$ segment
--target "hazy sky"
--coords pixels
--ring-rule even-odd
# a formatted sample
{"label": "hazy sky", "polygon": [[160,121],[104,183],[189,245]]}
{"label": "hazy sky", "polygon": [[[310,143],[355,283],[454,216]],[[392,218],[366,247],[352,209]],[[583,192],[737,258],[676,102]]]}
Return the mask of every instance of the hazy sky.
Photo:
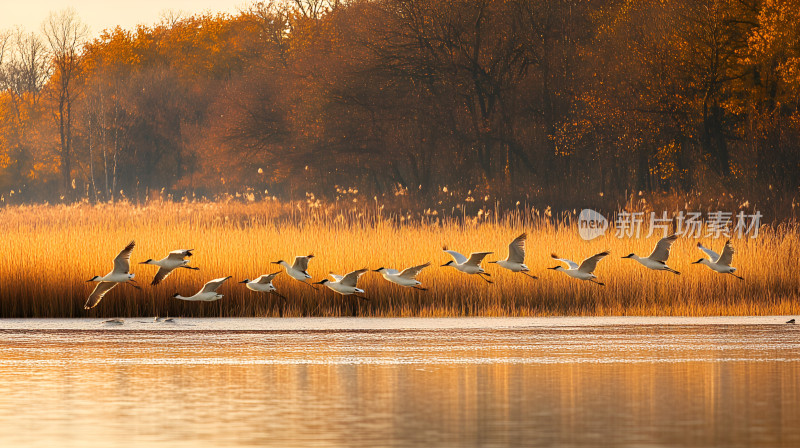
{"label": "hazy sky", "polygon": [[83,22],[89,25],[92,36],[97,36],[104,28],[111,28],[117,25],[129,29],[140,23],[149,25],[158,22],[163,11],[174,10],[190,13],[197,13],[206,11],[236,13],[241,7],[250,4],[253,0],[86,0],[0,0],[0,31],[19,25],[29,31],[39,31],[42,23],[49,13],[71,7],[75,9]]}

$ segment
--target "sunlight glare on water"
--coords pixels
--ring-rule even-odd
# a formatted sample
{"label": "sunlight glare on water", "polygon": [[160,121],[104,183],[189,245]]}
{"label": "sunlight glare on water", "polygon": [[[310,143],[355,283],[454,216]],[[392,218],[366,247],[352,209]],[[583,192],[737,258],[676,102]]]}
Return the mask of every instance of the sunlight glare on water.
{"label": "sunlight glare on water", "polygon": [[[114,328],[97,320],[0,321],[0,446],[375,446],[725,446],[800,447],[800,334],[797,327],[759,324],[623,325],[618,324],[566,325],[498,319],[431,328],[430,321],[376,320],[305,320],[304,330],[286,330],[286,320],[258,320],[243,326],[236,320],[180,320],[173,327],[132,319]],[[253,329],[272,324],[277,330]]]}

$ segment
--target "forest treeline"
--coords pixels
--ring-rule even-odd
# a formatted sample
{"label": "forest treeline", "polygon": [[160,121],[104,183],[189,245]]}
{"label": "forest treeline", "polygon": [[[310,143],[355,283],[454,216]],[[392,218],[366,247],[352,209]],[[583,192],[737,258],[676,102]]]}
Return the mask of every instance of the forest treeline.
{"label": "forest treeline", "polygon": [[253,3],[234,15],[165,15],[159,23],[130,30],[108,29],[92,40],[73,10],[51,13],[40,30],[0,30],[0,192],[3,202],[144,200],[149,196],[195,197],[237,193],[291,199],[375,196],[428,204],[459,191],[462,199],[572,205],[586,200],[625,201],[630,193],[731,195],[739,200],[770,200],[788,207],[796,204],[800,179],[800,0],[683,0],[673,1],[599,0],[298,0]]}

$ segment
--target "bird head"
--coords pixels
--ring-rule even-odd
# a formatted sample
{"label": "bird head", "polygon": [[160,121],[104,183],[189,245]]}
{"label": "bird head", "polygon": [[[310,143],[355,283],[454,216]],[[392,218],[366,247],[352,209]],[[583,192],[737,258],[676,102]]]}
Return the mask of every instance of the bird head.
{"label": "bird head", "polygon": [[95,276],[90,279],[86,281],[88,282],[96,281],[100,278],[99,276]]}
{"label": "bird head", "polygon": [[280,261],[271,262],[271,264],[279,264],[279,265],[285,262],[282,260],[278,260]]}
{"label": "bird head", "polygon": [[379,272],[379,273],[383,271],[385,269],[384,267],[380,267],[380,268],[373,270],[373,272]]}
{"label": "bird head", "polygon": [[172,298],[176,298],[180,297],[180,294],[179,293],[175,293],[175,294],[170,297]]}
{"label": "bird head", "polygon": [[626,256],[620,257],[623,258],[630,258],[634,257],[634,253],[632,253]]}
{"label": "bird head", "polygon": [[323,280],[316,282],[311,283],[313,284],[318,284],[322,285],[329,281],[328,279],[323,279]]}
{"label": "bird head", "polygon": [[706,259],[704,258],[702,258],[695,262],[690,263],[693,264],[699,264],[704,263],[702,262]]}
{"label": "bird head", "polygon": [[246,279],[241,281],[238,283],[243,283],[245,284],[250,282],[250,280],[248,279]]}
{"label": "bird head", "polygon": [[556,266],[554,267],[548,268],[546,269],[552,270],[561,271],[565,269],[561,266]]}
{"label": "bird head", "polygon": [[453,262],[452,260],[450,261],[449,261],[446,263],[440,266],[443,266],[441,267],[449,266],[454,263]]}

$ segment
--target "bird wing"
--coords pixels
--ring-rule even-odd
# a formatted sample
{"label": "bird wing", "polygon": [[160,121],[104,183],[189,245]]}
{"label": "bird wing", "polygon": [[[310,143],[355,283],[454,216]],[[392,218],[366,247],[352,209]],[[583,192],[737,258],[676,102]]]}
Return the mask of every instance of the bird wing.
{"label": "bird wing", "polygon": [[271,274],[262,275],[254,282],[257,283],[264,284],[268,284],[272,282],[272,281],[276,276],[280,274],[280,272],[276,272]]}
{"label": "bird wing", "polygon": [[454,259],[457,264],[462,264],[467,261],[467,257],[455,251],[449,250],[446,247],[442,249],[447,253]]}
{"label": "bird wing", "polygon": [[345,277],[331,272],[328,274],[336,281],[340,281]]}
{"label": "bird wing", "polygon": [[214,292],[228,279],[232,277],[230,276],[227,277],[214,279],[206,283],[201,290],[200,293]]}
{"label": "bird wing", "polygon": [[338,282],[344,286],[356,287],[358,278],[363,274],[369,270],[365,268],[355,271],[351,272],[346,275]]}
{"label": "bird wing", "polygon": [[712,262],[717,262],[717,261],[720,257],[720,255],[714,251],[710,249],[705,247],[700,243],[698,241],[697,247],[701,250],[708,255]]}
{"label": "bird wing", "polygon": [[511,242],[509,246],[509,250],[508,261],[516,263],[523,263],[525,256],[525,245],[527,234],[523,233]]}
{"label": "bird wing", "polygon": [[174,269],[175,268],[170,268],[160,267],[153,280],[150,285],[156,285],[158,284],[170,274]]}
{"label": "bird wing", "polygon": [[113,273],[129,273],[130,269],[130,259],[132,251],[135,245],[135,241],[131,241],[114,259],[114,266]]}
{"label": "bird wing", "polygon": [[677,240],[678,236],[677,234],[673,234],[659,240],[655,248],[648,258],[652,260],[662,262],[666,262],[669,256],[670,252],[670,248],[673,243]]}
{"label": "bird wing", "polygon": [[88,298],[85,304],[84,309],[90,309],[96,306],[101,300],[105,294],[116,286],[117,282],[99,282],[93,291]]}
{"label": "bird wing", "polygon": [[471,252],[469,260],[464,264],[478,266],[484,258],[488,255],[494,253],[492,252],[479,252],[477,253],[472,253]]}
{"label": "bird wing", "polygon": [[607,250],[597,254],[584,260],[580,265],[579,270],[586,273],[590,273],[594,271],[598,262],[605,257],[611,253]]}
{"label": "bird wing", "polygon": [[428,262],[427,263],[405,269],[401,272],[400,272],[399,276],[405,278],[410,279],[414,279],[422,269],[428,267],[432,263]]}
{"label": "bird wing", "polygon": [[729,266],[732,261],[732,258],[735,253],[735,250],[732,245],[730,241],[727,241],[724,247],[723,251],[721,255],[715,262],[720,265]]}
{"label": "bird wing", "polygon": [[309,260],[315,255],[311,254],[307,256],[297,256],[292,267],[294,269],[301,272],[307,272]]}
{"label": "bird wing", "polygon": [[176,250],[172,251],[168,254],[167,259],[181,261],[186,257],[191,257],[192,255],[191,251],[194,249],[185,250],[181,249],[182,250]]}
{"label": "bird wing", "polygon": [[555,254],[551,252],[551,257],[566,264],[567,264],[570,269],[577,269],[579,268],[578,264],[573,261],[568,259],[560,258]]}

